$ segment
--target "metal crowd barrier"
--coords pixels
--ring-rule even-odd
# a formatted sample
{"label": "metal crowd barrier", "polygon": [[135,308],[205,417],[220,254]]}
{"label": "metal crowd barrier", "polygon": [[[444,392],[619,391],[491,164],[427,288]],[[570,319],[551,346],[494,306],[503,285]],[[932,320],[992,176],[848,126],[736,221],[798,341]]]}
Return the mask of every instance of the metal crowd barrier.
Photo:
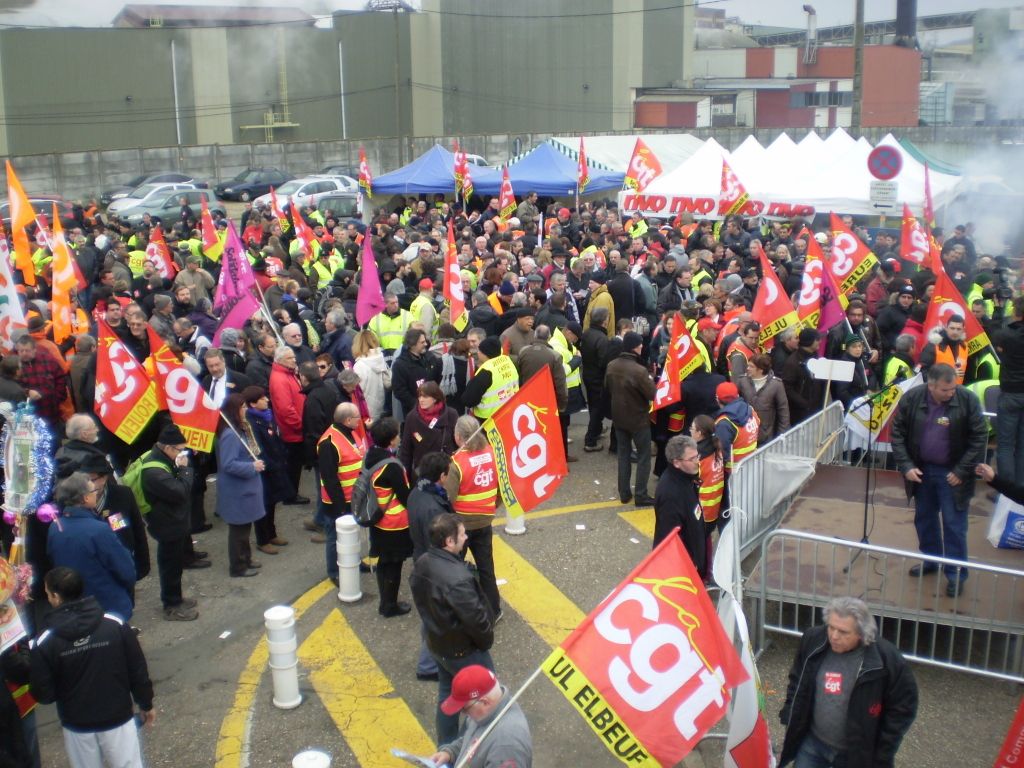
{"label": "metal crowd barrier", "polygon": [[739,525],[741,559],[753,552],[763,537],[777,526],[798,493],[794,493],[778,501],[769,509],[764,508],[764,483],[766,467],[765,458],[769,456],[793,456],[811,459],[818,457],[819,463],[832,464],[841,460],[844,447],[843,433],[845,413],[841,402],[835,400],[828,407],[762,446],[736,464],[728,482],[729,506],[741,508],[746,513],[744,519],[731,522]]}
{"label": "metal crowd barrier", "polygon": [[762,539],[760,564],[751,579],[761,584],[756,623],[758,651],[765,648],[765,632],[796,636],[821,621],[820,610],[832,597],[847,595],[865,599],[878,623],[879,635],[893,642],[908,659],[929,665],[1024,684],[1024,571],[944,558],[928,558],[933,562],[967,568],[969,575],[959,596],[947,597],[946,579],[941,573],[918,578],[907,575],[910,566],[922,563],[922,554],[779,528]]}

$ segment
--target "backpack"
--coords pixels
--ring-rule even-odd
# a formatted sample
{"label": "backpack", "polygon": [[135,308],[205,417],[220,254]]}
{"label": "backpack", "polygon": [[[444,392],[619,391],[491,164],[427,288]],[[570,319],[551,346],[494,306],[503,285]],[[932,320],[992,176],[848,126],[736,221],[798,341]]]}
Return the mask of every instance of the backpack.
{"label": "backpack", "polygon": [[383,519],[384,513],[373,485],[373,476],[379,470],[389,464],[397,464],[401,467],[401,462],[395,458],[388,458],[370,467],[363,466],[352,490],[351,503],[352,516],[360,526],[368,528],[377,524]]}
{"label": "backpack", "polygon": [[145,496],[142,485],[142,471],[149,468],[159,468],[169,471],[163,462],[151,461],[147,462],[140,458],[130,464],[121,479],[121,484],[131,489],[141,514],[146,515],[152,508]]}

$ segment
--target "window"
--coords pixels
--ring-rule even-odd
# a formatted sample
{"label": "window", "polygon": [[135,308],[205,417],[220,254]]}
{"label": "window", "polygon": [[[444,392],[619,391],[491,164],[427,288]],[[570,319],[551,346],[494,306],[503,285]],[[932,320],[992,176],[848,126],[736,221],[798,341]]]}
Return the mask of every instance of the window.
{"label": "window", "polygon": [[797,108],[852,107],[852,91],[790,91],[790,108]]}

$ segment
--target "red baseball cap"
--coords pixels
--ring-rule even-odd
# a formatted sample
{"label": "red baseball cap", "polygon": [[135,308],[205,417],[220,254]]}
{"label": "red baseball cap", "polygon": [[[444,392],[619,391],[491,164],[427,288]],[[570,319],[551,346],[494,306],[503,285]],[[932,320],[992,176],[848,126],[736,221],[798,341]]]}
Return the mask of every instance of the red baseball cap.
{"label": "red baseball cap", "polygon": [[719,401],[723,403],[731,402],[739,398],[738,388],[732,382],[723,382],[716,387],[716,396]]}
{"label": "red baseball cap", "polygon": [[717,324],[711,318],[705,317],[699,320],[697,324],[697,329],[699,332],[705,330],[709,328],[718,328]]}
{"label": "red baseball cap", "polygon": [[491,691],[497,683],[496,677],[492,671],[481,665],[471,665],[460,670],[455,676],[452,682],[451,695],[440,705],[443,712],[448,715],[456,715],[466,704],[477,700]]}
{"label": "red baseball cap", "polygon": [[570,215],[570,210],[567,208],[562,207],[564,208],[559,209],[558,214],[558,216],[565,217],[569,217]]}
{"label": "red baseball cap", "polygon": [[434,282],[428,278],[422,278],[419,283],[419,289],[422,290],[430,289],[434,288]]}

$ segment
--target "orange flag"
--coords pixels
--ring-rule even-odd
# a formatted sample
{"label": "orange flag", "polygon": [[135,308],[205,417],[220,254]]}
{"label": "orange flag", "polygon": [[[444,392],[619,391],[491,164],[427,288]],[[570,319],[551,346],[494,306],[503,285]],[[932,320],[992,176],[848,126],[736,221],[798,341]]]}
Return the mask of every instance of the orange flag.
{"label": "orange flag", "polygon": [[849,294],[859,280],[869,273],[878,260],[868,247],[843,222],[836,214],[831,213],[831,228],[833,235],[833,245],[831,258],[828,265],[842,294]]}
{"label": "orange flag", "polygon": [[52,285],[53,324],[54,340],[58,345],[72,334],[71,322],[70,289],[76,287],[77,281],[73,265],[73,259],[66,242],[62,225],[54,204],[54,212]]}
{"label": "orange flag", "polygon": [[669,349],[664,368],[658,382],[652,410],[656,410],[678,403],[681,398],[681,382],[704,363],[703,354],[694,342],[681,315],[677,315],[673,322],[672,335]]}
{"label": "orange flag", "polygon": [[638,193],[642,193],[653,180],[662,174],[663,170],[660,163],[654,154],[640,138],[638,138],[624,180],[624,187],[632,188]]}
{"label": "orange flag", "polygon": [[913,217],[908,205],[904,203],[904,208],[902,224],[900,256],[905,260],[919,264],[923,264],[928,260],[930,252],[930,236],[925,233],[917,219]]}
{"label": "orange flag", "polygon": [[445,280],[443,288],[443,295],[449,306],[451,322],[460,333],[468,323],[468,316],[465,304],[465,298],[457,256],[453,231],[452,221],[449,219],[448,226],[447,245],[445,259]]}
{"label": "orange flag", "polygon": [[35,213],[9,160],[6,165],[13,246],[15,253],[15,267],[22,271],[25,284],[34,286],[36,282],[34,265],[32,261],[32,250],[27,232],[25,228],[35,222]]}
{"label": "orange flag", "polygon": [[741,213],[749,199],[749,195],[735,173],[723,157],[720,200],[718,211],[719,215],[727,215]]}
{"label": "orange flag", "polygon": [[132,444],[157,411],[156,386],[142,366],[103,320],[98,320],[98,344],[96,356],[95,411],[104,425],[126,443]]}
{"label": "orange flag", "polygon": [[928,331],[940,324],[945,325],[953,314],[961,315],[965,321],[965,333],[969,356],[989,346],[990,341],[985,331],[977,319],[969,309],[964,299],[940,264],[936,272],[936,282],[924,327]]}
{"label": "orange flag", "polygon": [[514,195],[508,172],[507,165],[503,170],[503,174],[499,202],[499,214],[503,223],[508,221],[512,216],[516,208],[516,204]]}
{"label": "orange flag", "polygon": [[[156,225],[153,230],[146,250],[147,258],[154,262],[160,275],[167,279],[173,279],[178,271],[177,265],[170,255],[160,226]],[[205,197],[202,202],[205,204]]]}
{"label": "orange flag", "polygon": [[761,265],[763,276],[752,310],[753,319],[760,323],[762,327],[759,338],[759,343],[763,348],[771,338],[790,327],[798,325],[797,313],[793,306],[763,249],[759,240],[755,239],[751,241],[752,254],[756,253]]}
{"label": "orange flag", "polygon": [[213,221],[207,205],[205,197],[201,198],[202,205],[201,218],[202,240],[202,249],[209,259],[219,260],[223,247],[217,235]]}
{"label": "orange flag", "polygon": [[584,147],[584,140],[582,134],[580,137],[580,146],[578,164],[577,194],[584,194],[586,187],[590,180],[589,169],[586,158]]}

